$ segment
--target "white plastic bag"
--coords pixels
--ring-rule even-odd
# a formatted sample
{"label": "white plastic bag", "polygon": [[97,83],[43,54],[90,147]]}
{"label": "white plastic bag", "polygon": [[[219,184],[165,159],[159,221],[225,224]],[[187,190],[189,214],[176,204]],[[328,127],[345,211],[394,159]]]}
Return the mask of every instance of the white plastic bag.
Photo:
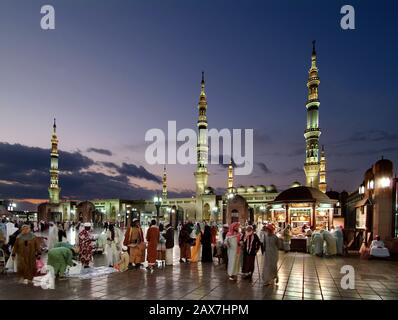
{"label": "white plastic bag", "polygon": [[11,256],[10,256],[6,263],[5,268],[7,271],[8,272],[16,273],[17,271],[16,263],[16,259]]}
{"label": "white plastic bag", "polygon": [[77,275],[81,274],[82,266],[82,264],[80,263],[73,262],[77,265],[75,266],[69,267],[68,270],[67,275],[70,276]]}
{"label": "white plastic bag", "polygon": [[47,265],[41,269],[46,271],[46,275],[42,276],[34,277],[33,280],[33,285],[35,286],[39,286],[43,289],[55,289],[55,275],[54,270],[52,266]]}

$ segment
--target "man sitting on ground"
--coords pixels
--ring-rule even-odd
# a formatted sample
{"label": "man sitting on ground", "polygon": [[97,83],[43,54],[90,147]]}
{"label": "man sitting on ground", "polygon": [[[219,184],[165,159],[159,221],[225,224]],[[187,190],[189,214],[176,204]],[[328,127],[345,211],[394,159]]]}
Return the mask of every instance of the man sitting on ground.
{"label": "man sitting on ground", "polygon": [[370,256],[374,257],[383,258],[389,257],[390,255],[388,248],[385,247],[384,242],[380,240],[380,236],[377,235],[375,238],[376,239],[372,241],[370,247]]}

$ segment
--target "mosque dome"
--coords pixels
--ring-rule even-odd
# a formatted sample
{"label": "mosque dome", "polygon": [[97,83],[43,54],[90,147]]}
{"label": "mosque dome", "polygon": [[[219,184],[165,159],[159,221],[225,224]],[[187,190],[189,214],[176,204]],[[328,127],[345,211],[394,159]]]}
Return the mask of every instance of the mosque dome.
{"label": "mosque dome", "polygon": [[284,203],[289,202],[315,202],[328,203],[332,203],[331,199],[325,194],[318,189],[310,187],[300,186],[298,187],[290,188],[282,192],[275,198],[274,202],[280,202]]}
{"label": "mosque dome", "polygon": [[214,189],[212,187],[208,186],[205,190],[204,192],[205,194],[214,195],[215,193]]}
{"label": "mosque dome", "polygon": [[237,188],[237,192],[240,193],[246,193],[246,188],[244,186],[240,186]]}
{"label": "mosque dome", "polygon": [[247,193],[254,193],[256,190],[254,186],[249,186],[247,189]]}
{"label": "mosque dome", "polygon": [[263,185],[259,185],[257,186],[256,187],[256,192],[265,192],[266,191],[266,187]]}
{"label": "mosque dome", "polygon": [[272,193],[277,192],[277,189],[275,185],[272,184],[266,187],[266,191]]}
{"label": "mosque dome", "polygon": [[299,187],[301,186],[300,182],[296,181],[295,181],[291,184],[290,188]]}

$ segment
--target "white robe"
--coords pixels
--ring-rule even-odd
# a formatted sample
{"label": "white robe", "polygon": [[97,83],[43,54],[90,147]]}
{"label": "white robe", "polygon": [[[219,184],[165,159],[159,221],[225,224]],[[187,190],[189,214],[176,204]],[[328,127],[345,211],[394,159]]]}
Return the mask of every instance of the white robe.
{"label": "white robe", "polygon": [[338,256],[343,254],[343,245],[344,247],[343,238],[343,233],[340,227],[336,227],[335,232],[334,230],[333,235],[336,240],[336,246]]}
{"label": "white robe", "polygon": [[385,257],[389,257],[390,255],[388,248],[386,248],[383,241],[372,240],[370,247],[370,254],[371,256],[384,258]]}
{"label": "white robe", "polygon": [[58,241],[58,228],[55,226],[49,228],[49,231],[47,243],[48,250],[51,250]]}
{"label": "white robe", "polygon": [[240,261],[240,254],[238,254],[238,244],[239,246],[237,235],[232,235],[234,236],[227,236],[225,240],[225,243],[227,247],[228,259],[228,265],[227,272],[229,276],[235,276],[239,273]]}
{"label": "white robe", "polygon": [[312,236],[311,237],[311,254],[320,256],[323,255],[323,248],[324,240],[322,234],[319,232],[313,232]]}
{"label": "white robe", "polygon": [[[119,239],[116,231],[115,229],[115,234],[114,241],[106,240],[105,250],[105,254],[107,259],[107,264],[108,266],[116,264],[119,260],[120,252],[117,247],[119,247]],[[111,232],[109,229],[106,234],[106,239],[110,239],[111,237]]]}
{"label": "white robe", "polygon": [[7,223],[6,224],[7,231],[6,236],[6,243],[10,242],[9,241],[9,237],[13,234],[19,229],[15,227],[14,223],[9,222]]}
{"label": "white robe", "polygon": [[173,248],[169,248],[171,249],[166,249],[166,265],[173,265]]}
{"label": "white robe", "polygon": [[328,256],[331,256],[336,255],[337,251],[336,239],[333,236],[330,232],[325,230],[325,231],[322,232],[323,237],[326,243],[326,250],[325,254]]}
{"label": "white robe", "polygon": [[279,256],[278,248],[278,244],[279,238],[275,235],[265,235],[263,244],[265,249],[263,261],[263,281],[267,284],[274,280],[277,277],[278,271],[277,265]]}

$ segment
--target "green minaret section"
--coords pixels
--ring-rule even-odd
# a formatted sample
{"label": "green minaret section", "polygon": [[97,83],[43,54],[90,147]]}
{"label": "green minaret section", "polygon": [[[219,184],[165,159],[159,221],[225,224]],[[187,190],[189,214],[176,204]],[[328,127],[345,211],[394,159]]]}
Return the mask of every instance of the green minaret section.
{"label": "green minaret section", "polygon": [[59,158],[58,147],[58,140],[56,130],[56,119],[54,119],[53,129],[51,141],[51,151],[50,174],[50,185],[48,189],[49,195],[49,204],[59,204],[60,200],[60,190],[58,182],[59,182],[59,175],[58,162]]}
{"label": "green minaret section", "polygon": [[207,101],[205,91],[205,87],[204,72],[202,72],[201,90],[199,102],[198,107],[199,111],[199,115],[197,124],[198,128],[197,155],[197,169],[194,174],[196,179],[196,191],[197,195],[203,194],[207,186],[208,180],[208,173],[207,169],[208,157],[207,129],[208,128],[207,117]]}
{"label": "green minaret section", "polygon": [[316,64],[317,58],[315,47],[315,41],[313,41],[313,47],[311,59],[311,66],[309,70],[309,75],[307,83],[308,91],[308,99],[306,104],[307,114],[307,126],[304,135],[306,142],[306,157],[304,167],[306,178],[306,185],[310,187],[319,188],[319,171],[320,167],[319,158],[319,138],[321,134],[319,126],[319,109],[320,103],[318,95],[318,89],[320,82],[318,75],[318,69]]}

